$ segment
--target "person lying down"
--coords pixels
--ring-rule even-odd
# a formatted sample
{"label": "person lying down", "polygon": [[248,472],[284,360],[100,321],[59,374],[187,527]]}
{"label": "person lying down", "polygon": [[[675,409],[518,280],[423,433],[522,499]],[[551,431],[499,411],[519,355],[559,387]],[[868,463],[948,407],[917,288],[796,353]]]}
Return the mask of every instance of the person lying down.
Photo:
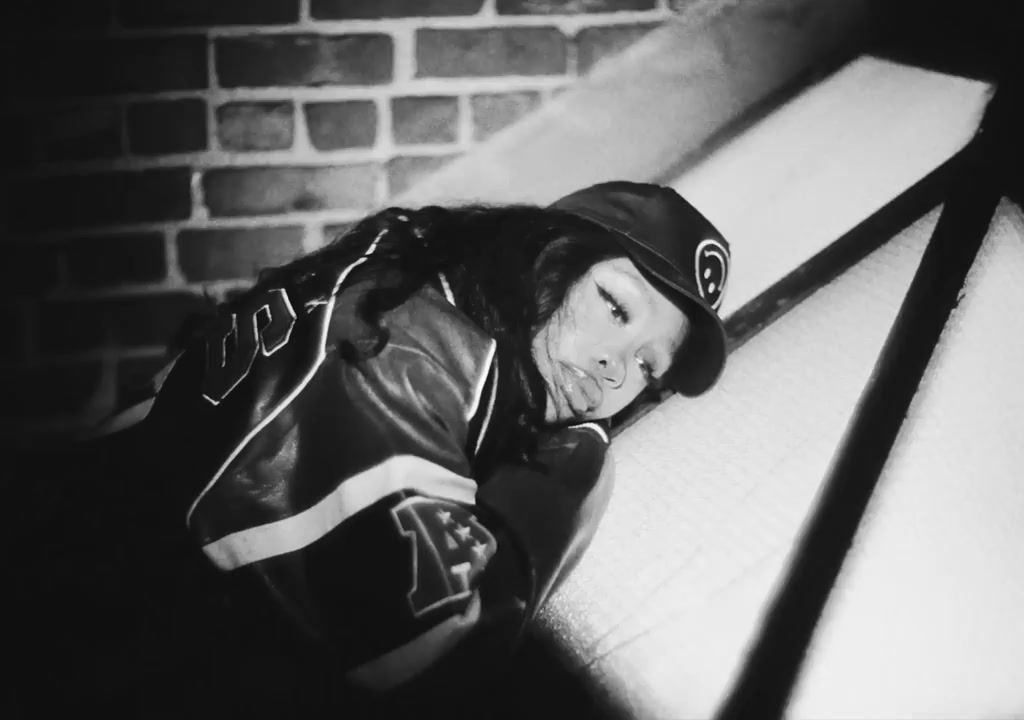
{"label": "person lying down", "polygon": [[[43,519],[53,531],[44,579],[30,582],[29,616],[38,617],[25,657],[61,657],[47,677],[75,690],[76,704],[195,707],[219,690],[225,708],[270,708],[300,675],[306,689],[285,706],[316,705],[367,695],[442,694],[472,678],[494,674],[538,611],[575,567],[600,522],[613,488],[608,424],[646,394],[666,389],[692,397],[711,388],[723,370],[727,352],[719,309],[729,272],[729,244],[705,217],[669,187],[620,181],[586,187],[547,206],[396,207],[372,214],[325,248],[262,274],[254,286],[193,324],[140,401],[111,417],[72,453],[80,481],[51,492]],[[110,656],[119,670],[100,677],[94,658]],[[67,565],[79,581],[58,580]]]}

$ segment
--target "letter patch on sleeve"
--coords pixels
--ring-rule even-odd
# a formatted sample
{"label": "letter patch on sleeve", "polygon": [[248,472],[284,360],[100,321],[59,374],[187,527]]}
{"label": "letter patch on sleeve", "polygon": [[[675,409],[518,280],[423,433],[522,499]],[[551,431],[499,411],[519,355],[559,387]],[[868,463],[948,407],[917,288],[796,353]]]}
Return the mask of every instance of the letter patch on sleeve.
{"label": "letter patch on sleeve", "polygon": [[407,597],[413,616],[418,617],[431,610],[468,598],[473,592],[475,578],[482,572],[497,546],[495,538],[468,509],[454,502],[441,499],[418,496],[404,499],[390,511],[401,534],[409,539],[411,546],[411,585]]}
{"label": "letter patch on sleeve", "polygon": [[240,384],[249,373],[259,351],[268,358],[288,343],[297,317],[287,294],[283,289],[273,288],[247,302],[246,307],[219,317],[217,326],[207,344],[206,365],[203,388],[203,397],[213,405],[218,405]]}

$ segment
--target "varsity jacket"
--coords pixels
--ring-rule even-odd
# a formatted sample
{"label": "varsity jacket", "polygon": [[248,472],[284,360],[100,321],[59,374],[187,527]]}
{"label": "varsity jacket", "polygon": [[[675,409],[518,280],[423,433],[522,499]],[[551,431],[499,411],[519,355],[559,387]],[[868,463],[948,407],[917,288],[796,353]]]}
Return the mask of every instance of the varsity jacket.
{"label": "varsity jacket", "polygon": [[606,427],[592,422],[560,430],[542,439],[534,465],[500,465],[481,476],[474,461],[501,428],[492,427],[492,412],[504,386],[493,340],[459,310],[443,276],[380,318],[389,338],[380,353],[355,363],[340,357],[337,347],[356,321],[354,307],[366,284],[347,280],[351,266],[339,274],[332,292],[307,297],[291,286],[272,287],[218,317],[217,324],[193,342],[153,381],[153,395],[114,419],[108,430],[135,424],[144,429],[151,457],[161,458],[152,469],[173,486],[182,524],[210,563],[225,574],[249,576],[248,586],[278,609],[299,634],[330,647],[351,683],[375,690],[395,689],[444,664],[460,647],[472,647],[475,636],[514,637],[570,572],[589,543],[608,501],[612,482]]}

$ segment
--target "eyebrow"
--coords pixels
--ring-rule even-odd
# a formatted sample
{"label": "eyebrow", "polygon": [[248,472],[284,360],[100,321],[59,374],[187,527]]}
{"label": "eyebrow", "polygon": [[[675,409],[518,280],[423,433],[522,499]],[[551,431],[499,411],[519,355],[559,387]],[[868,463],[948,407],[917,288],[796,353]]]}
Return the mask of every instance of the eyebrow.
{"label": "eyebrow", "polygon": [[[659,297],[667,297],[656,287],[655,283],[650,280],[638,269],[631,267],[625,267],[622,271],[629,277],[640,287],[643,294],[649,305],[653,307],[656,299]],[[686,315],[686,311],[670,299],[669,302],[679,308]],[[689,319],[687,315],[687,323],[689,326]]]}

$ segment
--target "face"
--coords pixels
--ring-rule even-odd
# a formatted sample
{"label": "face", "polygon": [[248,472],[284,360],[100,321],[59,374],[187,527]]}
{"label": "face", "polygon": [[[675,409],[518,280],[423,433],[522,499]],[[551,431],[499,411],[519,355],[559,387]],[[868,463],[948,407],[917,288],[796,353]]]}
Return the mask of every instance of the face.
{"label": "face", "polygon": [[562,306],[533,338],[533,357],[547,386],[546,422],[554,423],[608,418],[623,409],[647,387],[658,382],[671,365],[675,353],[689,330],[689,323],[684,313],[645,279],[630,259],[616,258],[594,264],[570,290]]}

